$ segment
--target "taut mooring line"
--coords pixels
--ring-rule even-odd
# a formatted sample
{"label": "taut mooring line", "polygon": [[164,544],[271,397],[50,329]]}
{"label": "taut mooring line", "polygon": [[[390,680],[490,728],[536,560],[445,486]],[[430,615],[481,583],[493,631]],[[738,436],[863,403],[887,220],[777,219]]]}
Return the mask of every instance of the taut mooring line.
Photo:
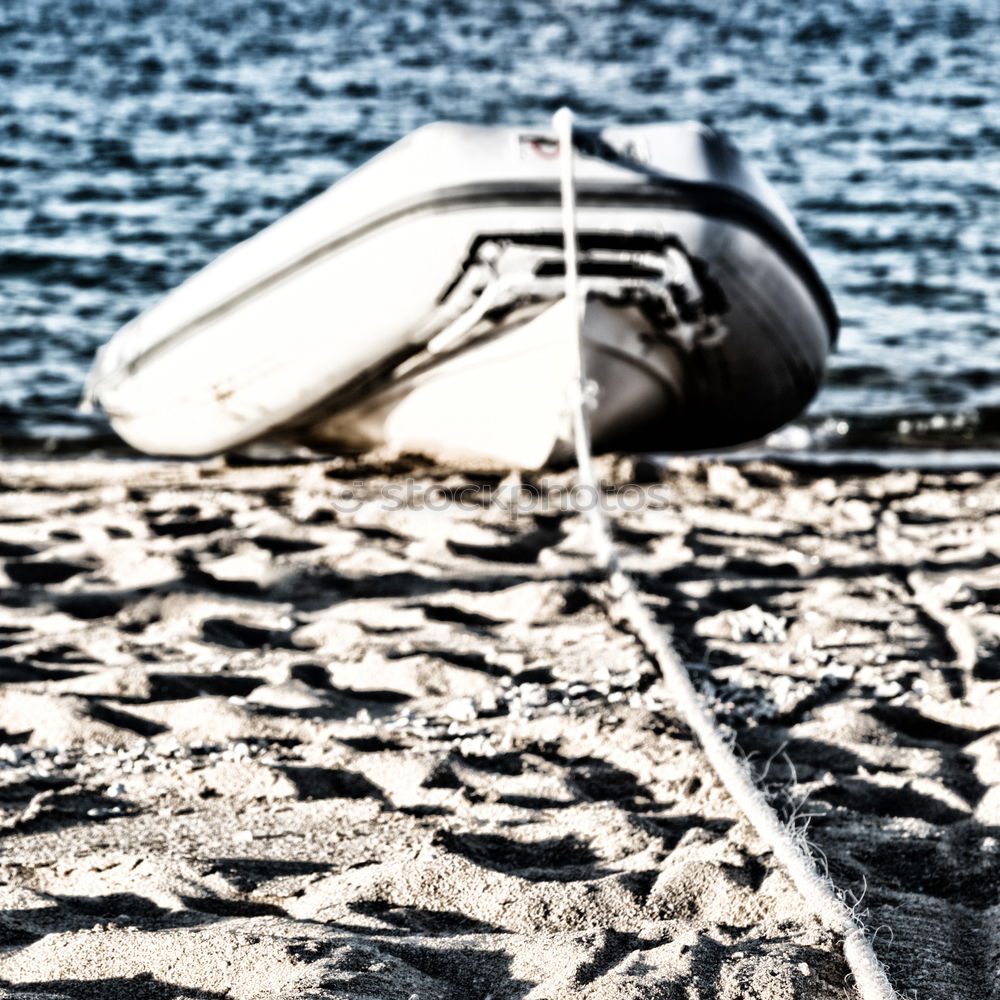
{"label": "taut mooring line", "polygon": [[723,735],[713,715],[694,686],[667,633],[652,617],[631,577],[622,570],[608,520],[599,502],[599,487],[593,471],[588,414],[588,397],[581,324],[582,302],[578,278],[573,169],[573,115],[565,106],[552,118],[559,144],[566,288],[577,346],[577,365],[567,392],[573,408],[574,445],[580,483],[595,497],[588,514],[596,563],[610,583],[606,609],[612,618],[627,626],[656,664],[686,724],[694,732],[716,774],[741,811],[784,868],[809,908],[825,925],[843,936],[845,957],[853,975],[860,1000],[902,1000],[891,985],[861,925],[833,883],[820,872],[800,836],[785,824],[766,800],[747,765],[740,761]]}

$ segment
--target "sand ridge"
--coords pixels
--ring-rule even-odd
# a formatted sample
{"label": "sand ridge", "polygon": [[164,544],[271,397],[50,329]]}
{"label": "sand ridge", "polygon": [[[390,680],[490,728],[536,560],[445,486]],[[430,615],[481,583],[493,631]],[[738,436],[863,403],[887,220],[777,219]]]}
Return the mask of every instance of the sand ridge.
{"label": "sand ridge", "polygon": [[[559,510],[385,503],[385,488],[497,489],[502,479],[331,463],[19,461],[5,462],[0,497],[0,678],[0,829],[3,833],[0,983],[8,996],[104,997],[587,998],[815,998],[843,995],[846,971],[837,941],[805,913],[791,885],[727,800],[635,639],[613,627],[597,600],[583,517]],[[740,467],[682,460],[657,478],[624,462],[601,467],[612,485],[644,479],[645,507],[614,514],[626,566],[785,815],[798,811],[838,885],[855,894],[896,987],[927,999],[997,997],[1000,720],[998,479],[910,472],[836,476],[757,463]]]}

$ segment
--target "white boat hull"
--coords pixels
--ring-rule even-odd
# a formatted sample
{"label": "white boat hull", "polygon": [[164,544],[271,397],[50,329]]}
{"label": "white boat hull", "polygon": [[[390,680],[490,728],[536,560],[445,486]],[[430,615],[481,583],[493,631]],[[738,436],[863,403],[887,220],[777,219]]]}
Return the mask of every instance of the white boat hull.
{"label": "white boat hull", "polygon": [[[536,316],[421,373],[394,382],[379,392],[366,394],[361,401],[302,431],[303,437],[353,452],[383,446],[400,453],[417,453],[449,465],[535,469],[570,456],[572,449],[573,412],[580,349],[570,301],[563,299]],[[599,441],[630,433],[636,411],[663,412],[680,393],[681,366],[674,350],[642,339],[642,318],[595,301],[585,301],[581,317],[583,367],[594,398],[604,402],[591,413],[591,435]]]}

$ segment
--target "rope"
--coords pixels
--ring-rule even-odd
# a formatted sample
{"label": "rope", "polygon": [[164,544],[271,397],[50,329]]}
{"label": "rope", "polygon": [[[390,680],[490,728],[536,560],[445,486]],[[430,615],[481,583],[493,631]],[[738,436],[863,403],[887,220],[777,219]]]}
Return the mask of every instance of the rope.
{"label": "rope", "polygon": [[[763,795],[748,767],[739,760],[694,686],[667,633],[648,611],[633,580],[621,567],[608,519],[597,501],[588,511],[596,562],[609,581],[607,609],[611,617],[627,627],[656,664],[685,722],[695,735],[719,779],[751,825],[784,868],[811,911],[829,928],[843,936],[845,956],[861,1000],[900,1000],[852,910],[830,880],[820,873],[801,836],[784,824]],[[572,112],[562,107],[552,119],[559,139],[567,298],[579,302],[576,261],[575,206],[573,175]],[[578,364],[569,393],[573,408],[574,445],[580,483],[598,499],[598,486],[592,466],[580,310],[573,310]]]}

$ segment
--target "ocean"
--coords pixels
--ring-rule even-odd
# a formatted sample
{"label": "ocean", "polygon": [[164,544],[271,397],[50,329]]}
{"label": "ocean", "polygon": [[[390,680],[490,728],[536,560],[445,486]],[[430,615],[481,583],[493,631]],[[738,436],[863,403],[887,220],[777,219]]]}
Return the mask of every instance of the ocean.
{"label": "ocean", "polygon": [[1000,18],[997,0],[774,2],[583,2],[415,0],[393,3],[244,0],[4,0],[0,19],[0,450],[101,448],[110,441],[107,423],[77,410],[81,386],[95,351],[116,329],[224,250],[279,218],[412,129],[439,118],[481,123],[542,124],[564,103],[586,124],[640,124],[693,118],[724,131],[763,168],[795,215],[842,315],[842,335],[823,390],[801,419],[772,438],[768,447],[793,451],[946,449],[987,450],[1000,446],[1000,122],[997,112]]}

